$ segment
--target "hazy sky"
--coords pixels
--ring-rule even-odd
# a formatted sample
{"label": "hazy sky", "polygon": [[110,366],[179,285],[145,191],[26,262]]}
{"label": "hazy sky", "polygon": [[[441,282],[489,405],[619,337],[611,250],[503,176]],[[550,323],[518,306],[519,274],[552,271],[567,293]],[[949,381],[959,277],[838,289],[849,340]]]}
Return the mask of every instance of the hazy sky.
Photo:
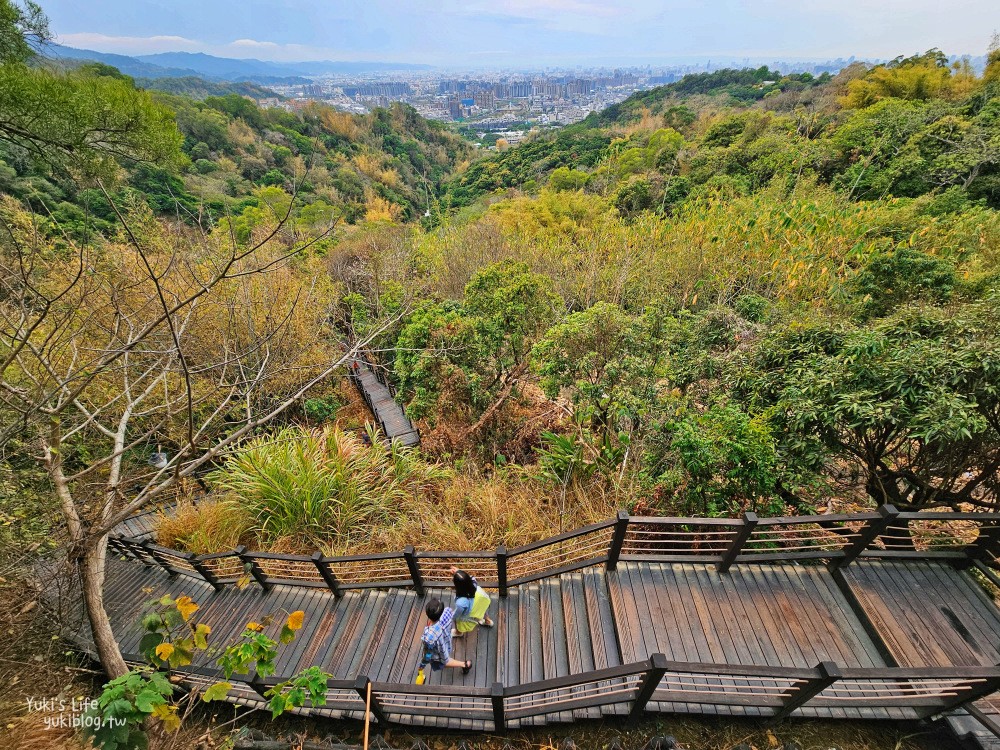
{"label": "hazy sky", "polygon": [[178,51],[206,52],[223,56],[277,60],[335,59],[416,62],[462,67],[603,62],[642,63],[689,57],[792,59],[849,57],[888,58],[938,47],[950,54],[984,54],[993,30],[1000,27],[1000,2],[994,0],[632,0],[440,0],[171,0],[41,0],[59,41],[72,46],[126,54]]}

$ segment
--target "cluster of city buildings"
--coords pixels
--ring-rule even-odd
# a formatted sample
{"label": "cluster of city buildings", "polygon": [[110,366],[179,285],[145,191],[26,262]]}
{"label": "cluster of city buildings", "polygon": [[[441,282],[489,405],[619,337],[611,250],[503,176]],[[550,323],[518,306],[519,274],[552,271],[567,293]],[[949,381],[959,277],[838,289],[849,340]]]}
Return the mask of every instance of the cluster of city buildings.
{"label": "cluster of city buildings", "polygon": [[306,84],[269,87],[289,100],[284,106],[293,108],[309,101],[321,101],[344,111],[362,113],[397,102],[408,103],[426,118],[463,123],[480,132],[518,131],[535,126],[561,125],[579,121],[593,111],[597,111],[626,98],[634,92],[673,81],[684,74],[679,71],[631,70],[552,72],[526,76],[503,73],[445,77],[429,73],[398,74],[394,79],[373,75],[369,78],[321,78]]}
{"label": "cluster of city buildings", "polygon": [[[507,133],[506,141],[531,128],[569,124],[583,119],[590,113],[620,102],[635,92],[676,81],[688,73],[701,73],[723,67],[749,67],[749,61],[659,68],[547,70],[533,74],[522,74],[505,71],[459,75],[427,71],[400,73],[374,73],[363,75],[318,78],[308,83],[268,86],[286,99],[280,105],[290,109],[299,108],[311,101],[319,101],[348,112],[363,114],[375,107],[386,107],[395,101],[412,105],[423,117],[464,124],[481,135]],[[835,72],[851,61],[839,60],[811,65],[774,62],[771,69],[784,71]]]}

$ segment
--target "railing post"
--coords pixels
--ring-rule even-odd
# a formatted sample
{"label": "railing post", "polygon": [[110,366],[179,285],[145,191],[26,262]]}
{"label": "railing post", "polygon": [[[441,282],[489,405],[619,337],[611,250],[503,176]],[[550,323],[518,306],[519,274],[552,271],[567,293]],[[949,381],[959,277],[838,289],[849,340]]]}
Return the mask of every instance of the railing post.
{"label": "railing post", "polygon": [[255,560],[246,554],[247,548],[243,545],[239,545],[234,550],[241,561],[245,570],[249,570],[250,574],[266,593],[272,589],[272,584],[268,581],[266,576]]}
{"label": "railing post", "polygon": [[502,597],[507,597],[508,593],[507,572],[507,565],[508,555],[506,546],[502,545],[497,548],[496,553],[497,575],[499,594]]}
{"label": "railing post", "polygon": [[899,513],[895,506],[887,504],[880,506],[877,510],[880,517],[871,521],[860,530],[860,535],[855,542],[843,550],[843,556],[830,560],[827,567],[832,571],[849,565],[877,539],[897,517]]}
{"label": "railing post", "polygon": [[667,659],[663,653],[653,653],[649,661],[650,665],[639,684],[636,696],[626,721],[630,724],[634,724],[640,718],[667,670]]}
{"label": "railing post", "polygon": [[248,680],[247,683],[252,689],[260,695],[262,699],[269,700],[265,694],[268,688],[255,670]]}
{"label": "railing post", "polygon": [[168,563],[156,551],[151,548],[151,542],[148,540],[144,540],[138,543],[146,555],[147,555],[166,571],[169,577],[173,578],[177,575],[177,571],[170,567]]}
{"label": "railing post", "polygon": [[[976,701],[1000,690],[1000,675],[987,678],[982,682],[978,681],[963,683],[952,688],[947,692],[958,692],[958,694],[949,700],[945,700],[942,706],[933,708],[924,713],[920,718],[926,718],[930,716],[947,712]],[[1000,669],[1000,664],[996,665]]]}
{"label": "railing post", "polygon": [[504,688],[502,683],[494,682],[491,686],[491,700],[493,713],[494,729],[496,733],[502,734],[506,732],[506,723],[504,701]]}
{"label": "railing post", "polygon": [[127,552],[125,547],[119,541],[116,536],[108,535],[108,547],[113,550],[115,554],[127,557],[132,557]]}
{"label": "railing post", "polygon": [[726,573],[735,561],[737,557],[752,534],[759,521],[758,516],[752,512],[745,512],[742,517],[743,525],[724,554],[723,559],[718,563],[717,567],[718,573]]}
{"label": "railing post", "polygon": [[143,563],[145,565],[149,566],[149,562],[141,555],[137,554],[132,548],[132,543],[125,538],[121,538],[116,536],[109,536],[108,544],[121,555],[129,559]]}
{"label": "railing post", "polygon": [[978,539],[966,549],[971,561],[979,560],[984,562],[989,560],[990,556],[993,555],[1000,557],[1000,525],[984,525],[980,527]]}
{"label": "railing post", "polygon": [[[380,702],[372,690],[370,698],[370,708],[371,712],[382,727],[386,727],[389,722],[387,717]],[[356,678],[354,689],[358,694],[364,704],[369,702],[368,693],[368,689],[371,684],[370,677],[361,675]]]}
{"label": "railing post", "polygon": [[189,563],[202,577],[208,583],[217,591],[222,590],[222,586],[212,571],[192,553],[188,552],[184,556]]}
{"label": "railing post", "polygon": [[414,588],[418,595],[425,596],[424,582],[420,571],[418,562],[415,551],[413,546],[409,545],[404,548],[403,554],[413,582]]}
{"label": "railing post", "polygon": [[775,714],[769,719],[773,722],[781,721],[842,677],[842,673],[837,663],[825,661],[817,665],[819,676],[792,690],[783,706],[775,712]]}
{"label": "railing post", "polygon": [[625,539],[629,523],[629,516],[627,512],[623,510],[619,510],[617,516],[611,543],[609,550],[606,566],[607,571],[615,571],[617,566]]}
{"label": "railing post", "polygon": [[324,561],[322,552],[317,551],[312,555],[311,559],[327,586],[338,599],[343,597],[343,592],[335,575],[330,568],[328,564]]}

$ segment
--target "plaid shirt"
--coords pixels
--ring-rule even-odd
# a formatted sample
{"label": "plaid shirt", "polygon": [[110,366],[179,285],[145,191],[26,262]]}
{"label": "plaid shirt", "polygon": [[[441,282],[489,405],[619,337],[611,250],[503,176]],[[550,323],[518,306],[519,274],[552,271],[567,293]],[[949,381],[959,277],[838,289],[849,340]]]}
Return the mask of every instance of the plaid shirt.
{"label": "plaid shirt", "polygon": [[426,652],[422,663],[429,661],[439,662],[443,664],[450,659],[452,648],[452,630],[454,618],[454,613],[451,607],[446,607],[443,612],[438,622],[424,628],[422,639]]}

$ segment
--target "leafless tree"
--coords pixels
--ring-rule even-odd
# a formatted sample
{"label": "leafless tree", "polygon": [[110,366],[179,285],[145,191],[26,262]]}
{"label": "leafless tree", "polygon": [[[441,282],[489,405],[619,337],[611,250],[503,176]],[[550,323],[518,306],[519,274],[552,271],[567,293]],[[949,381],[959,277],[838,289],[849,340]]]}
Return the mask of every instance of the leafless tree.
{"label": "leafless tree", "polygon": [[[65,519],[67,562],[80,585],[97,652],[106,671],[112,678],[128,671],[106,613],[103,598],[108,535],[119,523],[152,503],[168,498],[223,452],[288,410],[311,389],[349,361],[356,349],[341,350],[327,326],[331,295],[323,293],[324,277],[303,267],[311,247],[334,228],[303,239],[294,231],[290,200],[269,226],[257,229],[248,244],[218,230],[208,233],[164,225],[145,213],[116,207],[122,239],[95,246],[50,242],[12,202],[0,212],[0,446],[16,438],[32,445],[49,474]],[[166,465],[148,466],[149,447],[163,441],[172,447]],[[86,443],[89,456],[85,460],[73,455],[73,447]],[[381,329],[353,346],[363,348]]]}

